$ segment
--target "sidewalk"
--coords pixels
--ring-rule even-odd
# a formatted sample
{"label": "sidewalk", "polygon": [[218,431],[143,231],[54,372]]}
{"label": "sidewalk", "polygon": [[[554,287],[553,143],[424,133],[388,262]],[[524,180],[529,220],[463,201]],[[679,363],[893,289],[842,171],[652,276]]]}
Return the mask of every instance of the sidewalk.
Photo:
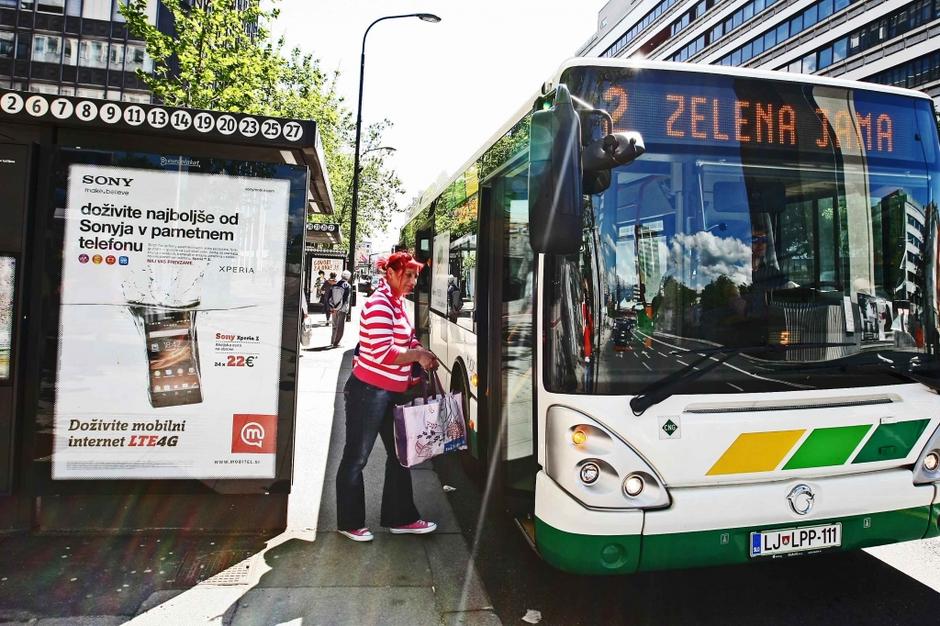
{"label": "sidewalk", "polygon": [[289,503],[287,531],[275,537],[183,536],[173,533],[127,537],[22,535],[0,538],[0,624],[39,624],[44,626],[133,624],[163,626],[180,624],[405,625],[466,624],[486,626],[500,623],[469,560],[469,553],[436,473],[429,467],[413,471],[415,499],[424,518],[439,522],[438,532],[424,536],[393,536],[377,525],[385,452],[379,440],[366,469],[367,523],[377,536],[372,543],[356,544],[336,533],[334,476],[343,449],[345,419],[341,388],[349,374],[358,331],[358,309],[354,311],[340,348],[329,349],[330,327],[315,327],[312,348],[301,352],[293,485]]}

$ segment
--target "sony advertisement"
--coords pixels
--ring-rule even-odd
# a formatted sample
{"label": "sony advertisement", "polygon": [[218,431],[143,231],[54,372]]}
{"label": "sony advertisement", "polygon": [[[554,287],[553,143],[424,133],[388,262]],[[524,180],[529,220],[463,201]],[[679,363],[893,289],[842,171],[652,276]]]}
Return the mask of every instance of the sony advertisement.
{"label": "sony advertisement", "polygon": [[15,281],[15,258],[8,256],[0,256],[0,381],[10,379],[10,369],[13,323],[14,289]]}
{"label": "sony advertisement", "polygon": [[232,172],[198,173],[198,161],[181,157],[173,164],[161,159],[162,169],[74,163],[68,165],[54,426],[53,479],[274,478],[287,235],[291,180],[264,175],[280,166],[248,168],[253,176]]}

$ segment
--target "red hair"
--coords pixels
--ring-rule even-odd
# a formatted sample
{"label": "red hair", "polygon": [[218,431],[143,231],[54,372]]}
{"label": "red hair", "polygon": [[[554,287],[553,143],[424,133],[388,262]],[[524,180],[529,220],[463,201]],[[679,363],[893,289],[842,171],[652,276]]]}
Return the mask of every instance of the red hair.
{"label": "red hair", "polygon": [[385,261],[384,267],[385,271],[392,270],[399,272],[409,268],[419,271],[423,268],[423,264],[415,259],[408,251],[399,251],[389,256]]}

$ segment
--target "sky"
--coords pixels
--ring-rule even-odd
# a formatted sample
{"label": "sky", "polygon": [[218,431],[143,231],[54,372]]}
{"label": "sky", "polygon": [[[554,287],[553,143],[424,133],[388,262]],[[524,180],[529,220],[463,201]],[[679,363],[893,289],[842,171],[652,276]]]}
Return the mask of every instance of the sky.
{"label": "sky", "polygon": [[[398,172],[406,192],[400,203],[401,207],[445,175],[452,175],[536,93],[544,81],[596,31],[597,13],[606,1],[602,0],[280,0],[280,17],[272,29],[275,35],[283,35],[289,47],[297,46],[318,58],[324,71],[340,70],[339,87],[349,109],[355,114],[359,80],[359,63],[363,32],[373,20],[388,15],[428,12],[443,18],[437,25],[414,18],[386,20],[373,27],[367,38],[363,106],[363,127],[387,117],[395,126],[386,132],[383,144],[397,149],[386,162]],[[386,251],[397,238],[403,217],[393,221],[386,237],[373,237],[373,250]]]}

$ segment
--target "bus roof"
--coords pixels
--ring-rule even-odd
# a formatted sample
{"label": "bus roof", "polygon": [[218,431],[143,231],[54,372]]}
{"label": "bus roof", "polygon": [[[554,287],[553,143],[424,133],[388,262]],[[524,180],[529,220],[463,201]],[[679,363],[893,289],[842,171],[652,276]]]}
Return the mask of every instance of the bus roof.
{"label": "bus roof", "polygon": [[721,65],[628,59],[617,59],[586,57],[572,57],[561,64],[552,77],[552,85],[557,84],[565,70],[575,67],[606,67],[651,69],[746,77],[788,82],[812,84],[873,91],[932,100],[931,96],[916,90],[896,87],[861,81],[856,81],[813,75]]}
{"label": "bus roof", "polygon": [[920,91],[860,81],[855,81],[812,75],[718,65],[627,59],[616,59],[592,57],[572,57],[563,62],[546,83],[524,103],[522,107],[455,172],[445,182],[428,188],[434,193],[423,193],[420,201],[408,217],[407,224],[432,200],[437,197],[475,162],[501,137],[506,133],[531,110],[536,99],[549,93],[560,81],[562,74],[570,68],[589,67],[634,68],[733,76],[797,83],[865,90],[893,94],[932,101],[930,96]]}

